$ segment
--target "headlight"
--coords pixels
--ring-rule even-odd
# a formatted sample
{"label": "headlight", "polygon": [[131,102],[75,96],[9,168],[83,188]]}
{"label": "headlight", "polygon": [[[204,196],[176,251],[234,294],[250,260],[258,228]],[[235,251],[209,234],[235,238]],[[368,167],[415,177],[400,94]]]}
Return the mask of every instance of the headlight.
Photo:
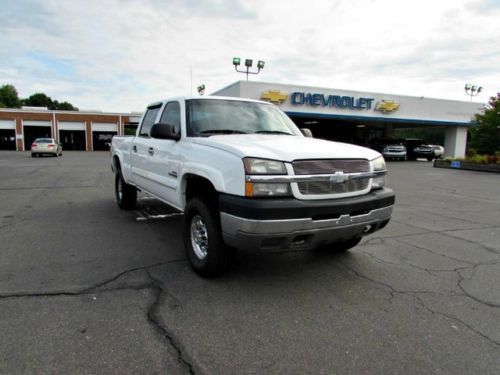
{"label": "headlight", "polygon": [[[374,172],[380,171],[384,171],[386,170],[386,166],[384,158],[381,156],[371,161],[373,162]],[[372,189],[380,189],[384,187],[386,183],[386,176],[384,175],[382,176],[374,177],[373,180],[372,185]]]}
{"label": "headlight", "polygon": [[[260,182],[253,182],[247,179],[245,186],[245,197],[264,197],[287,196],[291,195],[290,183]],[[250,158],[243,159],[246,176],[259,175],[286,175],[287,173],[286,168],[284,163],[279,161],[251,158]]]}
{"label": "headlight", "polygon": [[285,166],[283,162],[271,160],[251,158],[245,158],[243,160],[245,168],[245,173],[248,175],[282,175],[287,174]]}

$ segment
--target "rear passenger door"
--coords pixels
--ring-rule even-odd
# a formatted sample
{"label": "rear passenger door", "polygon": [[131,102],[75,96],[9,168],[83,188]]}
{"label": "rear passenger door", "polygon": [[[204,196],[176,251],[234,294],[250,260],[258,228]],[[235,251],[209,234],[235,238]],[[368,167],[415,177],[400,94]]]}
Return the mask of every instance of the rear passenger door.
{"label": "rear passenger door", "polygon": [[150,130],[153,124],[157,121],[162,105],[161,103],[148,107],[144,116],[137,136],[133,138],[131,153],[131,174],[132,180],[138,187],[143,189],[146,191],[153,193],[154,182],[151,176],[151,145]]}

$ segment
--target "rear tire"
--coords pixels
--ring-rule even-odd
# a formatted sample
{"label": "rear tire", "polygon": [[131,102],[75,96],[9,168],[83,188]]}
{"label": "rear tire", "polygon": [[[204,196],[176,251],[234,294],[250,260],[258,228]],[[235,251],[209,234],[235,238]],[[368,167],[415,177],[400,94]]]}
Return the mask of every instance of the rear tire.
{"label": "rear tire", "polygon": [[231,252],[229,247],[224,243],[221,230],[219,214],[215,206],[207,203],[196,197],[189,200],[184,211],[183,224],[183,239],[187,257],[192,269],[202,277],[215,277],[220,275],[227,271],[230,265],[231,257]]}
{"label": "rear tire", "polygon": [[137,204],[137,189],[133,186],[126,183],[123,178],[121,170],[117,168],[115,175],[115,193],[116,201],[119,207],[124,210],[132,210],[136,208]]}

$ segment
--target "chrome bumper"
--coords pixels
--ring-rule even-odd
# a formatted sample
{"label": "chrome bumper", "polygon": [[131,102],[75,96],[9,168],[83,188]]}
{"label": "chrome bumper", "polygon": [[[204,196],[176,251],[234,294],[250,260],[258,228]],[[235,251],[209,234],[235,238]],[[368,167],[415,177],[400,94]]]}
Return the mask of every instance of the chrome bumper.
{"label": "chrome bumper", "polygon": [[256,220],[239,217],[224,212],[220,213],[222,232],[224,241],[230,246],[246,249],[267,250],[291,248],[296,249],[309,249],[333,242],[346,240],[374,232],[384,227],[392,217],[393,205],[372,210],[368,213],[354,216],[346,215],[333,219],[315,221],[309,218],[274,220]]}

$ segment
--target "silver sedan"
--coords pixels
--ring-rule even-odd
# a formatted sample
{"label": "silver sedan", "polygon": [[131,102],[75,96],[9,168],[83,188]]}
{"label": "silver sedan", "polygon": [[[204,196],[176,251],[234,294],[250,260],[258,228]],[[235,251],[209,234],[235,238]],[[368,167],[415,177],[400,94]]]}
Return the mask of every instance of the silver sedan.
{"label": "silver sedan", "polygon": [[31,145],[31,157],[39,156],[45,154],[50,154],[54,156],[62,156],[62,144],[58,143],[52,138],[37,138]]}

